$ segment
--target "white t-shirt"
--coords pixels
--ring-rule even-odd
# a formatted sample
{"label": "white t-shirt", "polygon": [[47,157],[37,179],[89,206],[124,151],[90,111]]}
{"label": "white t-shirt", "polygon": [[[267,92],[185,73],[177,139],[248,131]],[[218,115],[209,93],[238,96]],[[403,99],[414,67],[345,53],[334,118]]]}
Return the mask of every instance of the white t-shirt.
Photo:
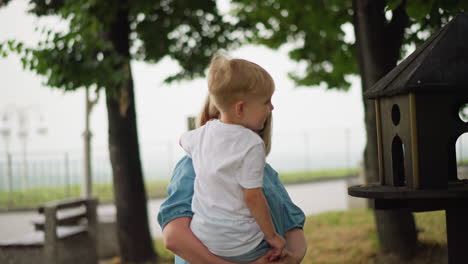
{"label": "white t-shirt", "polygon": [[254,132],[240,125],[227,124],[217,120],[211,120],[201,127],[183,134],[180,140],[181,145],[192,159],[195,172],[194,195],[192,201],[192,210],[194,214],[191,223],[191,230],[204,244],[214,254],[222,256],[237,256],[248,252],[256,247],[263,239],[264,235],[245,203],[241,186],[248,189],[263,187],[263,173],[265,165],[265,148],[263,140]]}

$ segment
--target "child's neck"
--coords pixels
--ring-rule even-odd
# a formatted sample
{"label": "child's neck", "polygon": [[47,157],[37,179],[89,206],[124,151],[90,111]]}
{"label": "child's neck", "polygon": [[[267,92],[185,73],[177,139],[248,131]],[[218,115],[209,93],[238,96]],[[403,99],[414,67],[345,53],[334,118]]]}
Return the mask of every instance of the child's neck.
{"label": "child's neck", "polygon": [[231,124],[242,125],[239,119],[234,116],[230,115],[231,114],[221,112],[220,115],[220,121],[226,124]]}

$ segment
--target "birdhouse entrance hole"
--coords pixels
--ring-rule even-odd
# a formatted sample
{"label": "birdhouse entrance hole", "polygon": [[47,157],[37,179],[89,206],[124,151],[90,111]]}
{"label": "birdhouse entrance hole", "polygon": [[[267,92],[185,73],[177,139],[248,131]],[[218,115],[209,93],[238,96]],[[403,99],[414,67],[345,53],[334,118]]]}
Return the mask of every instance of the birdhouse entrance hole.
{"label": "birdhouse entrance hole", "polygon": [[392,121],[395,126],[397,126],[399,124],[400,120],[400,110],[398,105],[396,104],[394,104],[392,108],[391,115]]}
{"label": "birdhouse entrance hole", "polygon": [[399,136],[395,136],[392,143],[392,156],[393,178],[393,185],[396,186],[404,186],[406,183],[405,175],[404,154],[404,146],[402,141]]}

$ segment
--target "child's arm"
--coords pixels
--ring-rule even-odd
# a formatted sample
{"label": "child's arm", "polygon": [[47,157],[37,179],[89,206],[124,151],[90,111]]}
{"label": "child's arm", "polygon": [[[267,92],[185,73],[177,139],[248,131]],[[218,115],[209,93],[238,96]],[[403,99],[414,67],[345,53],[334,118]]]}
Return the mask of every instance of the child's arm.
{"label": "child's arm", "polygon": [[257,188],[249,189],[243,188],[243,192],[244,200],[252,215],[255,219],[263,232],[267,241],[273,249],[272,259],[281,256],[283,250],[285,245],[285,240],[276,232],[272,221],[267,203],[262,191],[262,188]]}

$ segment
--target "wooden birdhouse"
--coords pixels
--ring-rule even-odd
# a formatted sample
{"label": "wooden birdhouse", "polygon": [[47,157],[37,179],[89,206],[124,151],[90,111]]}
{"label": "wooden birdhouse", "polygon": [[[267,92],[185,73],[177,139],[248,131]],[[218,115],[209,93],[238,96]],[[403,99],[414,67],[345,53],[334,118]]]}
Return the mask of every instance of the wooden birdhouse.
{"label": "wooden birdhouse", "polygon": [[455,144],[460,136],[468,130],[468,125],[459,116],[459,111],[468,101],[468,15],[459,15],[420,46],[409,56],[365,93],[366,98],[375,101],[379,177],[381,182],[348,187],[348,195],[372,199],[371,203],[375,209],[407,209],[413,211],[445,210],[449,259],[449,264],[468,263],[468,256],[466,252],[466,241],[468,234],[468,183],[458,179]]}
{"label": "wooden birdhouse", "polygon": [[378,146],[379,174],[382,185],[405,186],[417,189],[440,189],[447,188],[448,182],[457,180],[457,169],[455,144],[460,135],[468,131],[468,125],[459,118],[459,109],[468,102],[468,15],[459,15],[422,45],[414,52],[365,93],[366,98],[375,100],[376,121]]}

